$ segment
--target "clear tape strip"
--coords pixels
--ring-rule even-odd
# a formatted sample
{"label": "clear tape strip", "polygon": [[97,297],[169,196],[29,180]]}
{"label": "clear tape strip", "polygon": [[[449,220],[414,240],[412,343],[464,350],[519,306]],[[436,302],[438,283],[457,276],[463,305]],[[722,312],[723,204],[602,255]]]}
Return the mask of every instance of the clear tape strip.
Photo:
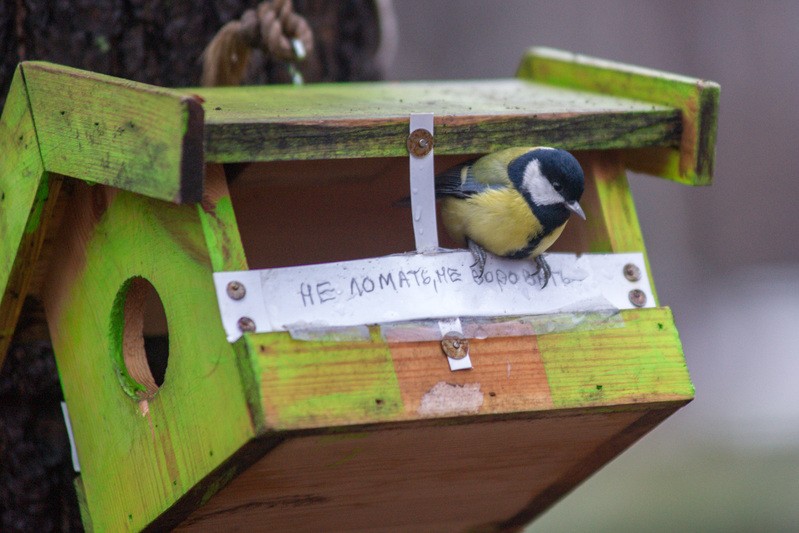
{"label": "clear tape strip", "polygon": [[[464,338],[473,339],[482,339],[490,337],[502,337],[525,336],[624,327],[624,320],[618,309],[603,309],[585,312],[563,313],[544,315],[512,317],[460,317],[460,323]],[[439,325],[441,321],[437,319],[397,322],[378,324],[382,339],[389,343],[440,341],[444,333]],[[293,328],[288,330],[294,340],[310,341],[353,342],[367,342],[372,339],[368,326],[353,326],[355,327]]]}

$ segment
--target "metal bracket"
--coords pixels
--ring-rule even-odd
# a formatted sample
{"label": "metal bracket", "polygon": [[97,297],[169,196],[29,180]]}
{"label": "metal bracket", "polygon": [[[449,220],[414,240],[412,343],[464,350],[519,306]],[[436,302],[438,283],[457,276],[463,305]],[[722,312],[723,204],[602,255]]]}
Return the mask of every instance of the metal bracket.
{"label": "metal bracket", "polygon": [[433,126],[434,122],[432,113],[412,113],[410,117],[410,132],[407,142],[409,154],[410,174],[411,206],[416,248],[418,253],[428,253],[437,251],[439,247],[436,214],[434,176],[434,145]]}
{"label": "metal bracket", "polygon": [[473,369],[469,353],[469,340],[463,337],[463,332],[461,324],[458,318],[443,320],[438,321],[438,325],[442,335],[442,348],[447,358],[451,371]]}

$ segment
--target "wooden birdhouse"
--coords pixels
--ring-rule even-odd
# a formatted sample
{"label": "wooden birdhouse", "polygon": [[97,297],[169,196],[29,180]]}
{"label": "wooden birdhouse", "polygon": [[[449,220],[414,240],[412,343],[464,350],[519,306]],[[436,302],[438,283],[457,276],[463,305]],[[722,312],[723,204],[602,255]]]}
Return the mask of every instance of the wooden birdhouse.
{"label": "wooden birdhouse", "polygon": [[[685,184],[709,184],[712,174],[719,88],[708,82],[545,49],[528,51],[515,79],[420,83],[365,83],[194,89],[164,89],[46,63],[22,63],[16,72],[0,122],[0,353],[4,355],[26,294],[43,300],[80,463],[76,484],[86,529],[106,531],[153,529],[208,530],[512,530],[520,528],[694,396],[671,310],[658,306],[625,169],[643,171]],[[513,146],[555,146],[574,152],[586,172],[585,221],[572,220],[549,258],[554,273],[546,288],[528,263],[490,258],[482,278],[471,274],[469,252],[436,253],[436,245],[455,247],[436,231],[430,179],[434,172],[482,154]],[[411,195],[412,208],[397,206],[397,200]]]}

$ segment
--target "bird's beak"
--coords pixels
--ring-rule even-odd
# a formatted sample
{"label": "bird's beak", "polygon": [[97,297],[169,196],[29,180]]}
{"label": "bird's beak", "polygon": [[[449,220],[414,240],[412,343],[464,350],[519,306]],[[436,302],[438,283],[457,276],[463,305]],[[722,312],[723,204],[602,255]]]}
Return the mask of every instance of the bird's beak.
{"label": "bird's beak", "polygon": [[569,203],[565,203],[565,206],[571,211],[577,215],[584,220],[586,220],[586,216],[583,210],[577,201],[574,201]]}

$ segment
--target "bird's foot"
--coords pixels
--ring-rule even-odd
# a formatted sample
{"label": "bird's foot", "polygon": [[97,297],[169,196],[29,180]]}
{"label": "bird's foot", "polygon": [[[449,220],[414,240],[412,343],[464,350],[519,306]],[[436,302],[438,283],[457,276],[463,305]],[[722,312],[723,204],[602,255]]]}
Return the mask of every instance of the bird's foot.
{"label": "bird's foot", "polygon": [[476,262],[469,267],[478,273],[478,278],[482,278],[487,258],[486,251],[479,245],[470,239],[466,239],[469,248]]}
{"label": "bird's foot", "polygon": [[542,289],[546,287],[551,276],[551,269],[546,260],[545,259],[543,254],[542,254],[535,257],[534,260],[537,268],[534,274],[538,274],[539,272],[543,272],[543,276],[544,280],[542,287]]}

